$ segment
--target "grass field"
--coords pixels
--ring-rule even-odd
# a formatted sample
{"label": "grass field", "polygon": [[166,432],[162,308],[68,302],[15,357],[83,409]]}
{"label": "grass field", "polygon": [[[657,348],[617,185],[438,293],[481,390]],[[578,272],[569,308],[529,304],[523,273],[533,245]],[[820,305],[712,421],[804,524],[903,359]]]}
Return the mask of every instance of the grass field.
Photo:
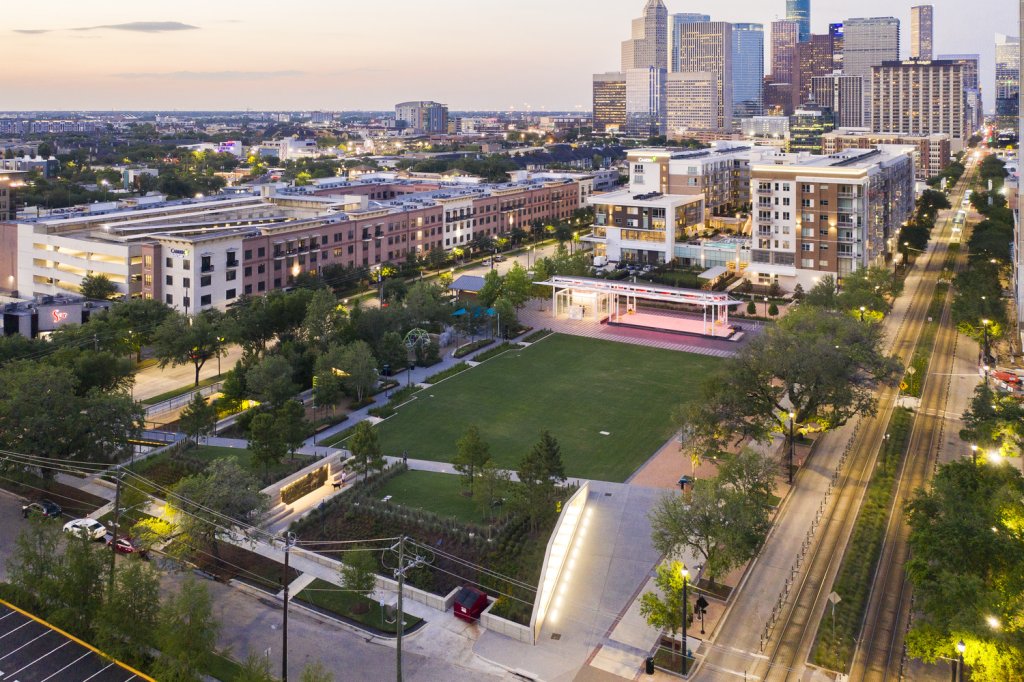
{"label": "grass field", "polygon": [[451,461],[457,441],[469,424],[476,424],[490,446],[495,463],[504,468],[513,468],[546,428],[559,440],[568,476],[622,482],[673,434],[670,413],[675,404],[696,397],[701,380],[723,361],[717,358],[572,336],[554,335],[523,350],[512,351],[418,393],[416,399],[378,427],[384,453],[438,461]]}
{"label": "grass field", "polygon": [[462,477],[443,473],[411,470],[396,476],[385,483],[378,493],[379,497],[392,496],[392,502],[409,508],[421,509],[443,516],[452,517],[468,523],[484,523],[483,519],[478,508],[471,498],[463,495]]}
{"label": "grass field", "polygon": [[264,467],[255,461],[252,452],[247,449],[205,445],[201,445],[184,452],[181,456],[176,457],[167,452],[159,454],[136,463],[131,469],[140,475],[164,486],[171,486],[184,477],[204,469],[206,465],[216,460],[231,457],[237,459],[240,465],[261,479],[277,480],[311,463],[312,458],[299,454],[294,461],[286,459],[279,464],[270,466],[268,472],[264,472]]}

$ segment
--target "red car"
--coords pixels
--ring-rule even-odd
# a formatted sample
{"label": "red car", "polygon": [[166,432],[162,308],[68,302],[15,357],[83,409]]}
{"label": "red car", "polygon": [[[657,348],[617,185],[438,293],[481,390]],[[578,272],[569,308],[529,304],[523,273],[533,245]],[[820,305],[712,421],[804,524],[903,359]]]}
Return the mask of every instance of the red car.
{"label": "red car", "polygon": [[117,538],[115,543],[113,536],[108,536],[105,544],[109,547],[113,545],[116,552],[123,554],[137,554],[144,559],[148,559],[148,552],[137,544],[132,538],[123,536]]}
{"label": "red car", "polygon": [[486,594],[478,589],[470,586],[464,586],[456,595],[454,606],[454,613],[456,617],[471,622],[476,621],[482,612],[488,606],[488,599]]}

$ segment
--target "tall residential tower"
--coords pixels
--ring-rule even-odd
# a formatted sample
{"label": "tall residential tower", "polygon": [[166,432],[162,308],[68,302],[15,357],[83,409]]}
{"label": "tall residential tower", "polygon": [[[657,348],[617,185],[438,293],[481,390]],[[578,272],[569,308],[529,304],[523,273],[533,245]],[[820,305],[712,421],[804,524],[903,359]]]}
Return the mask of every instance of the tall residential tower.
{"label": "tall residential tower", "polygon": [[933,59],[933,5],[919,5],[911,8],[911,31],[910,58],[927,61]]}
{"label": "tall residential tower", "polygon": [[884,61],[899,61],[900,33],[900,21],[893,17],[876,17],[872,18],[854,18],[844,21],[843,68],[844,74],[861,78],[863,82],[863,108],[865,125],[869,124],[870,116],[872,67],[881,65]]}

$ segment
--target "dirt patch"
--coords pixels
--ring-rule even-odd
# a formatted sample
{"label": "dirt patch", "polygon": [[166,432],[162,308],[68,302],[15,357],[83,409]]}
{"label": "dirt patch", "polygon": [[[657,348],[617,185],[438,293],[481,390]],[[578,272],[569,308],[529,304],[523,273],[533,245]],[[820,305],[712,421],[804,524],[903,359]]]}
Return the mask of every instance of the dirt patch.
{"label": "dirt patch", "polygon": [[717,474],[717,465],[711,461],[704,461],[698,466],[695,474],[690,458],[680,451],[678,440],[673,436],[626,482],[631,485],[656,488],[679,488],[679,478],[684,475],[699,478],[711,478]]}

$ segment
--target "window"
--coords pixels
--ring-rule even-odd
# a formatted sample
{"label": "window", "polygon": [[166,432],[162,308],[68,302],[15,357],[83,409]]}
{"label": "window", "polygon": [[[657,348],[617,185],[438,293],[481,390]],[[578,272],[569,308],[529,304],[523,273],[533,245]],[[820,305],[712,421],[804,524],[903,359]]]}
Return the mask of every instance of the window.
{"label": "window", "polygon": [[802,246],[801,250],[805,252],[813,252],[814,250],[814,244],[812,243],[803,243]]}
{"label": "window", "polygon": [[152,256],[148,255],[147,255],[145,256],[144,257],[144,267],[149,268],[151,268],[153,264],[153,260]]}
{"label": "window", "polygon": [[814,206],[814,201],[811,199],[802,199],[802,207],[807,208],[813,208]]}
{"label": "window", "polygon": [[265,247],[259,247],[257,250],[257,257],[260,258],[264,258],[266,255],[266,251]]}
{"label": "window", "polygon": [[819,263],[820,267],[828,267],[829,264],[827,260],[819,260]]}
{"label": "window", "polygon": [[183,278],[183,286],[184,288],[188,288],[191,286],[191,282],[190,278]]}
{"label": "window", "polygon": [[225,273],[225,277],[226,281],[235,281],[237,274],[237,270],[230,270]]}
{"label": "window", "polygon": [[200,306],[206,306],[211,305],[212,301],[212,296],[209,294],[201,295]]}
{"label": "window", "polygon": [[257,283],[257,291],[261,292],[265,291],[266,287],[265,281],[261,281]]}
{"label": "window", "polygon": [[173,296],[170,294],[166,294],[165,297],[165,303],[168,305],[173,305]]}
{"label": "window", "polygon": [[821,251],[825,251],[828,250],[828,245],[824,243],[820,244],[820,249]]}
{"label": "window", "polygon": [[228,289],[225,294],[225,298],[229,300],[236,298],[236,289]]}
{"label": "window", "polygon": [[144,282],[146,286],[152,286],[153,282],[153,278],[152,274],[145,274],[144,277]]}
{"label": "window", "polygon": [[814,223],[814,213],[802,213],[801,219],[803,223]]}
{"label": "window", "polygon": [[245,284],[244,291],[245,295],[251,295],[252,293],[252,286],[251,284],[247,284],[246,286]]}
{"label": "window", "polygon": [[247,265],[244,269],[244,276],[249,278],[252,274],[252,267]]}
{"label": "window", "polygon": [[186,259],[185,258],[182,265],[183,269],[188,270],[192,269],[191,268],[191,264],[190,260]]}
{"label": "window", "polygon": [[170,256],[165,259],[165,267],[168,268],[172,268],[173,266],[173,260]]}
{"label": "window", "polygon": [[813,258],[808,259],[801,259],[801,267],[804,268],[813,269],[815,262]]}
{"label": "window", "polygon": [[266,266],[263,262],[257,266],[257,273],[260,274],[264,274],[266,271]]}
{"label": "window", "polygon": [[820,202],[820,206],[824,207],[829,206],[829,200],[825,199],[822,199]]}
{"label": "window", "polygon": [[244,251],[244,258],[247,262],[248,261],[252,259],[252,250],[250,249]]}
{"label": "window", "polygon": [[174,285],[173,284],[173,276],[169,275],[165,275],[165,285],[170,286]]}
{"label": "window", "polygon": [[801,191],[804,193],[813,193],[814,191],[814,186],[810,184],[802,184],[801,187]]}
{"label": "window", "polygon": [[210,286],[212,278],[208,274],[200,277],[200,286],[203,287]]}
{"label": "window", "polygon": [[281,279],[279,278],[275,278],[274,281],[274,287],[276,288],[280,288],[281,286]]}

